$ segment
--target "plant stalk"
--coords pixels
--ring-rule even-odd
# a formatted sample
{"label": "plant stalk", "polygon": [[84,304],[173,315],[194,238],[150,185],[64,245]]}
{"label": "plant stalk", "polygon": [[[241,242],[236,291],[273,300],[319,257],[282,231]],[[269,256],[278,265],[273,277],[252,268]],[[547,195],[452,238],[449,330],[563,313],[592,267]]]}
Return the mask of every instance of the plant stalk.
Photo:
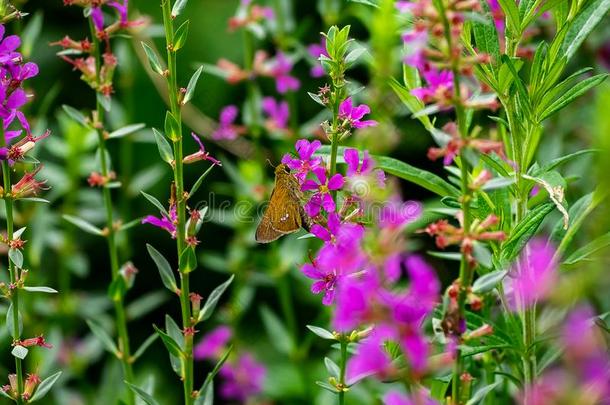
{"label": "plant stalk", "polygon": [[[135,382],[133,371],[126,317],[126,313],[124,305],[124,293],[119,293],[112,296],[115,313],[115,319],[118,337],[120,360],[122,365],[125,381],[132,384]],[[121,277],[118,254],[118,248],[116,244],[115,235],[116,232],[114,224],[112,199],[110,189],[104,185],[102,189],[103,201],[105,209],[106,221],[106,236],[111,269],[112,283]],[[103,126],[105,111],[99,100],[96,92],[96,130],[98,137],[98,143],[101,171],[102,176],[106,179],[109,177],[109,166]],[[101,65],[101,61],[100,42],[96,34],[94,25],[90,18],[89,25],[93,43],[92,55],[95,59],[96,67],[96,73],[99,84]],[[126,390],[126,395],[127,403],[131,405],[135,403],[134,393],[130,390]]]}
{"label": "plant stalk", "polygon": [[[166,77],[168,85],[168,97],[170,104],[170,111],[178,123],[178,133],[173,143],[173,149],[175,162],[173,170],[177,210],[176,239],[178,262],[178,266],[180,270],[180,298],[183,332],[194,326],[191,314],[189,278],[189,273],[183,270],[183,253],[188,247],[185,240],[186,206],[186,197],[184,189],[183,156],[182,127],[181,112],[179,100],[179,93],[177,83],[177,58],[176,53],[173,49],[174,29],[170,0],[163,0],[161,2],[166,42],[168,68]],[[191,405],[193,401],[194,368],[193,359],[193,334],[184,332],[185,343],[184,352],[184,366],[183,387],[184,401],[185,405]]]}
{"label": "plant stalk", "polygon": [[[13,321],[13,329],[12,334],[14,340],[20,340],[19,315],[19,289],[15,288],[12,292],[11,299]],[[14,229],[13,210],[13,198],[9,195],[5,194],[4,199],[6,215],[7,241],[13,240]],[[19,405],[23,404],[22,394],[24,390],[24,385],[22,365],[22,360],[15,356],[15,367],[17,379],[17,384],[18,388],[16,401]],[[2,170],[4,193],[11,193],[12,187],[10,173],[10,167],[7,160],[3,160],[1,164]],[[13,285],[16,285],[20,277],[19,269],[15,266],[9,257],[8,265],[10,280]],[[6,147],[4,131],[3,120],[0,120],[0,147]]]}

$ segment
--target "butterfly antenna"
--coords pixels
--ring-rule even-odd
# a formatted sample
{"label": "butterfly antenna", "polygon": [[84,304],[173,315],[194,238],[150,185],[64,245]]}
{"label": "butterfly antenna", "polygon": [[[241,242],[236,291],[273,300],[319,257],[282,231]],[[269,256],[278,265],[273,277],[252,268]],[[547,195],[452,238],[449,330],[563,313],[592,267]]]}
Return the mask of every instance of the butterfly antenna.
{"label": "butterfly antenna", "polygon": [[272,162],[268,159],[266,159],[267,163],[273,168],[277,167],[276,166],[272,164]]}

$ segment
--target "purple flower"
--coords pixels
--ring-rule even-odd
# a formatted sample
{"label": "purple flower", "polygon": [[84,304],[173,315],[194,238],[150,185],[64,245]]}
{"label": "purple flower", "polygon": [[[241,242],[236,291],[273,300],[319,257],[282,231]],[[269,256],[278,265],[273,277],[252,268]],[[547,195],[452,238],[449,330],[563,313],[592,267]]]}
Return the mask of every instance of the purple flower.
{"label": "purple flower", "polygon": [[509,278],[505,279],[509,287],[509,291],[512,290],[511,303],[515,309],[531,307],[536,301],[546,298],[552,290],[556,283],[557,277],[556,268],[557,264],[554,259],[555,249],[542,239],[534,239],[527,244],[520,257],[509,273]]}
{"label": "purple flower", "polygon": [[367,174],[372,170],[374,164],[373,160],[369,156],[368,151],[364,151],[363,154],[362,161],[360,161],[359,154],[359,150],[352,148],[347,148],[344,153],[344,158],[347,165],[347,176]]}
{"label": "purple flower", "polygon": [[423,210],[421,203],[414,201],[406,201],[404,202],[397,198],[391,198],[383,205],[378,218],[378,224],[382,229],[397,230],[401,229],[408,224],[414,221],[420,217]]}
{"label": "purple flower", "polygon": [[370,113],[370,109],[367,105],[363,104],[354,107],[352,102],[352,98],[349,97],[340,103],[339,110],[339,118],[346,121],[354,128],[363,128],[371,126],[376,126],[377,122],[373,120],[368,120],[360,121],[365,115]]}
{"label": "purple flower", "polygon": [[491,12],[494,22],[497,31],[500,39],[504,38],[505,29],[504,14],[499,4],[498,0],[488,0],[489,8]]}
{"label": "purple flower", "polygon": [[245,401],[261,393],[266,373],[265,367],[254,359],[250,354],[246,353],[241,356],[233,363],[225,363],[219,371],[219,375],[223,380],[219,388],[221,396],[228,400]]}
{"label": "purple flower", "polygon": [[300,81],[295,77],[290,75],[293,65],[293,64],[281,51],[276,54],[275,62],[271,68],[270,75],[275,78],[277,91],[282,95],[290,90],[294,91],[300,89]]}
{"label": "purple flower", "polygon": [[327,212],[331,212],[335,210],[335,203],[330,193],[332,191],[340,189],[343,187],[344,181],[342,174],[337,173],[328,179],[326,171],[323,167],[318,167],[312,170],[318,181],[310,180],[305,180],[302,185],[302,191],[316,191],[312,196],[304,208],[307,214],[313,217],[317,216],[322,208]]}
{"label": "purple flower", "polygon": [[315,280],[311,287],[311,292],[314,294],[324,293],[322,301],[323,305],[330,305],[333,303],[335,294],[335,289],[338,278],[337,271],[334,269],[323,269],[318,266],[315,261],[311,264],[307,263],[302,266],[301,270],[306,277]]}
{"label": "purple flower", "polygon": [[4,25],[0,25],[0,64],[5,65],[10,65],[19,63],[21,60],[21,54],[14,51],[20,46],[21,42],[20,38],[16,35],[11,35],[4,38],[5,30]]}
{"label": "purple flower", "polygon": [[426,29],[421,29],[417,28],[407,32],[402,35],[402,39],[407,47],[406,55],[404,62],[409,65],[420,69],[424,69],[426,61],[425,55],[425,51],[428,41],[428,33]]}
{"label": "purple flower", "polygon": [[320,166],[321,162],[321,157],[313,157],[313,154],[321,147],[321,143],[318,139],[311,142],[305,139],[301,139],[296,142],[295,147],[298,155],[298,159],[294,158],[289,154],[285,154],[282,159],[282,163],[286,164],[290,169],[296,171],[295,175],[302,183],[309,173]]}
{"label": "purple flower", "polygon": [[369,376],[376,375],[382,378],[392,371],[392,360],[384,347],[385,342],[396,338],[395,332],[392,328],[385,326],[379,326],[374,328],[370,334],[358,347],[356,354],[349,359],[347,366],[346,375],[348,384],[352,384],[360,380]]}
{"label": "purple flower", "polygon": [[218,140],[235,140],[238,136],[238,132],[236,127],[234,123],[238,116],[239,110],[236,105],[228,105],[222,109],[220,115],[219,120],[219,124],[217,128],[212,134],[212,138]]}
{"label": "purple flower", "polygon": [[263,111],[266,115],[268,117],[269,125],[272,129],[278,129],[282,130],[286,129],[289,117],[289,107],[287,101],[278,102],[272,97],[265,97],[262,101],[262,107]]}
{"label": "purple flower", "polygon": [[95,27],[97,31],[103,31],[104,29],[104,20],[103,13],[100,6],[96,6],[91,8],[91,18]]}
{"label": "purple flower", "polygon": [[191,135],[196,142],[198,143],[199,147],[198,151],[188,156],[184,157],[183,162],[186,164],[193,163],[199,161],[205,160],[209,161],[214,165],[222,166],[221,162],[215,158],[210,155],[209,152],[206,152],[205,148],[199,137],[195,133],[191,132]]}
{"label": "purple flower", "polygon": [[422,74],[426,81],[427,85],[426,87],[420,87],[411,90],[411,94],[420,99],[422,102],[427,103],[437,99],[443,99],[452,97],[453,87],[453,75],[451,71],[447,70],[438,70],[431,66],[426,66],[426,68],[422,70]]}
{"label": "purple flower", "polygon": [[215,360],[220,358],[227,343],[232,338],[232,330],[227,326],[220,326],[215,329],[203,337],[199,343],[194,347],[194,358],[198,360],[208,359]]}
{"label": "purple flower", "polygon": [[161,218],[150,215],[141,220],[143,225],[147,223],[167,231],[171,234],[172,238],[175,238],[176,234],[176,223],[177,219],[176,206],[170,207],[169,216],[168,216],[161,212]]}
{"label": "purple flower", "polygon": [[326,50],[326,41],[323,36],[320,43],[310,44],[307,48],[308,52],[312,57],[316,59],[316,64],[311,68],[310,73],[311,76],[316,78],[321,77],[325,75],[325,71],[321,63],[317,60],[322,56],[328,57],[328,54]]}
{"label": "purple flower", "polygon": [[391,391],[386,394],[383,398],[383,404],[386,405],[438,405],[439,403],[430,397],[429,393],[424,390],[420,390],[411,394],[411,397],[408,396],[397,391]]}
{"label": "purple flower", "polygon": [[364,280],[354,277],[345,277],[338,286],[336,296],[336,307],[333,316],[332,326],[338,331],[347,332],[353,330],[361,324],[369,312],[374,292],[378,286]]}
{"label": "purple flower", "polygon": [[113,1],[108,3],[108,6],[115,8],[119,14],[120,22],[121,27],[125,27],[129,26],[128,15],[128,0],[123,0],[123,1],[122,5],[119,1]]}

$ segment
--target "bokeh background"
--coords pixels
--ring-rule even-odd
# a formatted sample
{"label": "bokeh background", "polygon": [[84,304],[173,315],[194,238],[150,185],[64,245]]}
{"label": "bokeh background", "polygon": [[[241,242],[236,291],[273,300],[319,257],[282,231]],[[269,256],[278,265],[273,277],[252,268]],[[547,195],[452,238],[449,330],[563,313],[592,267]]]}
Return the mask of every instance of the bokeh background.
{"label": "bokeh background", "polygon": [[[45,166],[41,173],[51,187],[45,194],[52,204],[19,207],[17,223],[28,224],[27,251],[31,279],[59,290],[60,295],[27,297],[25,315],[26,335],[44,333],[55,347],[50,351],[33,350],[27,360],[42,375],[59,368],[65,372],[44,404],[114,404],[121,391],[120,365],[104,353],[102,347],[90,333],[84,319],[94,318],[112,329],[111,301],[105,296],[110,277],[105,243],[62,221],[61,214],[76,214],[96,223],[102,223],[102,205],[98,190],[88,188],[86,178],[95,167],[95,136],[67,117],[60,106],[65,104],[84,111],[94,107],[94,94],[66,62],[55,56],[59,48],[48,45],[66,35],[79,40],[89,31],[80,7],[65,7],[60,0],[31,0],[18,6],[30,15],[6,29],[32,34],[24,39],[24,56],[39,64],[41,74],[30,82],[36,99],[29,106],[38,132],[49,127],[54,133],[36,153]],[[323,359],[330,347],[303,327],[307,324],[326,325],[328,312],[309,291],[309,281],[299,274],[298,265],[306,261],[309,241],[291,236],[269,246],[257,246],[253,239],[257,208],[270,193],[272,169],[265,159],[277,164],[284,152],[292,151],[296,136],[246,136],[247,144],[205,142],[212,155],[223,160],[223,168],[212,171],[195,200],[209,203],[210,211],[199,240],[200,267],[192,276],[191,287],[204,297],[232,273],[237,278],[213,319],[200,326],[200,335],[218,324],[229,323],[236,329],[236,345],[252,351],[268,368],[263,398],[268,404],[329,404],[331,400],[313,381],[325,379]],[[311,135],[322,119],[319,106],[308,97],[307,91],[315,92],[325,81],[309,77],[311,64],[303,45],[319,42],[321,33],[332,24],[352,25],[352,36],[370,49],[361,63],[350,72],[353,84],[367,86],[360,97],[370,105],[381,126],[359,134],[349,142],[380,154],[386,154],[443,175],[441,162],[429,162],[425,153],[433,141],[401,105],[386,82],[389,77],[400,77],[400,37],[380,10],[341,0],[274,0],[266,4],[275,7],[288,7],[286,30],[255,41],[255,47],[273,53],[280,46],[301,58],[293,72],[301,81],[301,90],[289,96],[300,135]],[[150,25],[136,37],[115,39],[112,46],[119,62],[109,122],[112,130],[131,123],[146,123],[146,129],[110,145],[113,167],[124,186],[113,194],[119,216],[124,222],[157,212],[139,193],[142,189],[165,202],[169,196],[170,171],[159,159],[150,128],[162,127],[166,106],[137,55],[140,41],[152,39],[161,48],[160,6],[155,0],[130,0],[130,14],[147,18]],[[542,162],[569,152],[594,146],[602,149],[601,157],[584,156],[561,169],[569,183],[566,198],[570,203],[599,184],[610,180],[610,83],[604,84],[569,107],[548,124],[538,158]],[[132,351],[152,333],[152,324],[163,325],[165,312],[179,319],[179,301],[164,289],[144,244],[149,242],[173,261],[174,244],[167,234],[149,226],[137,226],[121,236],[121,263],[131,260],[139,270],[134,287],[128,293]],[[183,14],[191,19],[189,40],[179,54],[179,76],[183,85],[201,63],[213,65],[222,57],[241,65],[244,58],[244,35],[227,29],[227,21],[237,9],[238,0],[191,0]],[[192,103],[196,108],[188,124],[208,138],[223,105],[234,104],[242,109],[246,98],[245,84],[234,86],[205,70]],[[159,401],[172,405],[181,394],[181,386],[170,366],[168,356],[160,342],[156,342],[134,366],[139,380],[153,374]],[[603,254],[585,269],[574,269],[576,285],[599,309],[610,308],[608,256]],[[567,71],[590,65],[598,72],[610,69],[610,17],[604,18]],[[610,212],[605,203],[592,214],[577,238],[581,243],[609,230]],[[401,183],[404,198],[424,201],[428,207],[438,205],[424,189]],[[456,277],[457,270],[451,262],[430,258],[446,284]],[[410,241],[413,249],[425,251],[433,246],[428,238],[415,235]],[[256,82],[261,94],[279,97],[271,79]],[[5,377],[13,365],[9,351],[3,351],[0,376]],[[191,185],[201,173],[201,166],[187,166],[186,183]],[[375,402],[362,391],[350,396],[350,403],[370,404]],[[197,387],[212,365],[197,361]],[[543,21],[535,38],[549,35]],[[475,117],[483,125],[490,124],[485,112]],[[284,347],[286,333],[295,341],[294,347]],[[10,340],[4,328],[0,328],[4,348]],[[558,217],[547,221],[546,232],[550,232]],[[188,139],[185,147],[195,150],[195,144]]]}

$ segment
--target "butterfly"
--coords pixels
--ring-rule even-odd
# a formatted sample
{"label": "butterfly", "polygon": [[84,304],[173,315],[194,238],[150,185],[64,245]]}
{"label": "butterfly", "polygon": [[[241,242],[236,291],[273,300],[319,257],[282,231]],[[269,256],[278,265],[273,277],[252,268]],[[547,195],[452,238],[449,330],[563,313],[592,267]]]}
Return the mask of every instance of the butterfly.
{"label": "butterfly", "polygon": [[291,174],[290,169],[284,164],[279,164],[275,169],[275,184],[270,199],[269,203],[256,230],[255,239],[258,243],[268,243],[276,240],[282,236],[295,232],[302,228],[309,229],[311,220],[306,214],[301,203],[301,193],[298,181],[295,176]]}

